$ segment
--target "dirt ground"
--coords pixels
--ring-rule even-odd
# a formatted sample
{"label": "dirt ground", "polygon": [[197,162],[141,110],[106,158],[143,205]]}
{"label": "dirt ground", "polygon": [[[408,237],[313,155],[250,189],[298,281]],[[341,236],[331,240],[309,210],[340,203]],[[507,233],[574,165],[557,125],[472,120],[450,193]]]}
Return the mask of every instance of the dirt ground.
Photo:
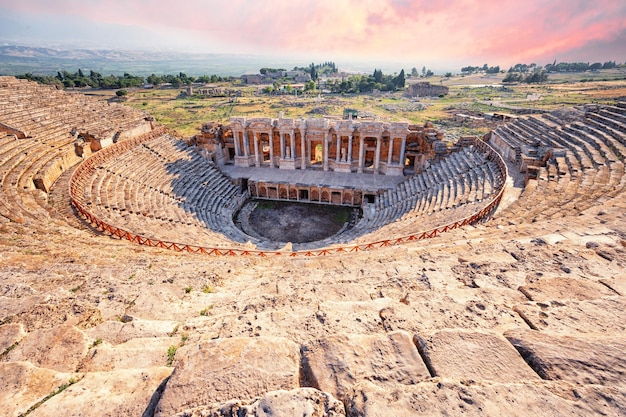
{"label": "dirt ground", "polygon": [[250,224],[257,233],[266,238],[280,242],[305,243],[320,240],[335,234],[340,230],[349,219],[351,209],[346,207],[326,205],[280,202],[270,202],[262,201],[251,214],[249,220]]}

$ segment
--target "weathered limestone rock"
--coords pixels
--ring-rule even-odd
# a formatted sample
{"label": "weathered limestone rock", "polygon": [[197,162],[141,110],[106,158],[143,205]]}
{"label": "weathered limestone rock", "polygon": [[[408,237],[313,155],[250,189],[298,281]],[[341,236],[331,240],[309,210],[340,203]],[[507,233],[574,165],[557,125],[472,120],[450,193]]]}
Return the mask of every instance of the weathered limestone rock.
{"label": "weathered limestone rock", "polygon": [[415,340],[426,363],[435,376],[460,380],[476,380],[508,383],[539,380],[539,378],[527,364],[515,349],[501,336],[493,333],[458,330],[443,330],[428,336],[416,336]]}
{"label": "weathered limestone rock", "polygon": [[571,301],[552,303],[528,303],[515,306],[515,310],[532,328],[536,329],[565,334],[574,333],[622,333],[626,331],[626,297],[614,296],[593,300]]}
{"label": "weathered limestone rock", "polygon": [[25,310],[16,315],[15,320],[21,321],[27,330],[31,331],[39,329],[49,329],[56,326],[66,324],[73,325],[79,328],[84,329],[92,327],[102,322],[102,318],[100,310],[87,302],[72,302],[66,299],[60,300],[49,299],[45,302],[39,303],[33,303],[34,299],[24,304]]}
{"label": "weathered limestone rock", "polygon": [[527,296],[531,301],[544,302],[568,300],[583,300],[600,298],[604,296],[611,296],[616,294],[605,286],[600,283],[593,281],[562,277],[564,278],[555,278],[541,279],[531,284],[522,286],[518,289]]}
{"label": "weathered limestone rock", "polygon": [[280,390],[270,392],[248,405],[244,402],[235,400],[220,404],[195,408],[178,413],[174,417],[260,417],[283,416],[330,417],[338,417],[345,416],[344,405],[330,394],[311,388],[298,388],[290,391]]}
{"label": "weathered limestone rock", "polygon": [[36,305],[44,302],[51,297],[44,295],[25,295],[27,296],[13,297],[0,296],[0,319],[4,319],[6,317],[14,316],[29,310]]}
{"label": "weathered limestone rock", "polygon": [[619,294],[619,295],[626,296],[626,272],[607,279],[602,279],[598,281],[609,287]]}
{"label": "weathered limestone rock", "polygon": [[109,372],[96,372],[86,374],[84,378],[69,387],[59,394],[51,398],[35,410],[30,416],[36,417],[68,416],[111,416],[141,416],[144,412],[152,410],[152,397],[163,382],[171,374],[171,368],[165,367],[138,369]]}
{"label": "weathered limestone rock", "polygon": [[385,335],[339,335],[309,342],[303,346],[302,351],[305,377],[311,385],[338,398],[343,400],[352,386],[362,381],[372,381],[379,385],[390,387],[399,384],[413,384],[430,377],[429,373],[409,335],[403,332],[395,332]]}
{"label": "weathered limestone rock", "polygon": [[390,416],[399,417],[428,416],[517,416],[521,417],[534,416],[550,417],[604,415],[619,416],[626,412],[626,389],[609,389],[597,386],[572,388],[568,386],[542,382],[531,384],[466,384],[442,380],[438,382],[428,382],[407,386],[399,386],[395,389],[383,389],[367,381],[355,387],[346,406],[347,414],[355,416],[382,417]]}
{"label": "weathered limestone rock", "polygon": [[14,345],[21,340],[26,334],[23,326],[20,322],[15,324],[7,324],[0,326],[0,355],[7,349]]}
{"label": "weathered limestone rock", "polygon": [[393,300],[386,298],[380,298],[376,300],[352,302],[341,302],[329,301],[320,304],[318,310],[306,325],[310,327],[314,326],[319,327],[326,333],[336,334],[347,333],[360,333],[365,334],[377,331],[383,328],[379,314],[380,310],[391,305],[395,304]]}
{"label": "weathered limestone rock", "polygon": [[312,388],[300,388],[290,391],[278,391],[270,392],[253,404],[256,417],[291,416],[332,417],[346,416],[343,404],[328,393],[322,392]]}
{"label": "weathered limestone rock", "polygon": [[138,368],[149,368],[163,366],[167,365],[167,354],[169,346],[177,346],[179,339],[167,337],[165,338],[145,338],[133,339],[127,342],[113,346],[107,343],[95,346],[90,350],[87,356],[78,369],[82,372],[100,372]]}
{"label": "weathered limestone rock", "polygon": [[220,402],[224,402],[235,398],[250,399],[263,395],[269,391],[284,389],[289,390],[298,387],[300,358],[298,345],[286,339],[281,338],[263,337],[261,338],[237,338],[206,340],[188,344],[180,348],[176,354],[175,369],[165,388],[156,410],[156,416],[165,417],[190,408]]}
{"label": "weathered limestone rock", "polygon": [[62,385],[67,383],[75,374],[57,372],[49,369],[38,368],[28,362],[9,362],[7,363],[0,363],[0,393],[0,409],[5,416],[17,416],[23,414],[33,405],[57,389]]}
{"label": "weathered limestone rock", "polygon": [[[400,330],[426,332],[430,333],[442,328],[478,328],[491,330],[498,332],[526,325],[524,321],[513,311],[502,304],[504,300],[509,301],[506,297],[513,291],[506,289],[503,294],[482,290],[469,290],[464,289],[457,291],[448,291],[446,295],[440,296],[433,296],[428,292],[410,293],[403,299],[408,305],[398,302],[391,308],[381,309],[380,316],[385,330]],[[518,295],[520,301],[526,299],[520,292],[514,291]],[[516,303],[518,299],[513,298],[510,303]]]}
{"label": "weathered limestone rock", "polygon": [[119,321],[107,321],[93,328],[87,330],[86,333],[94,339],[100,338],[113,344],[123,343],[131,339],[137,338],[156,337],[164,337],[172,335],[176,333],[176,329],[180,326],[180,322],[172,321],[146,320],[137,319],[133,319],[126,323]]}
{"label": "weathered limestone rock", "polygon": [[73,326],[69,325],[63,325],[52,329],[40,330],[29,333],[6,357],[8,361],[28,361],[40,367],[47,368],[61,372],[74,372],[80,361],[84,358],[87,353],[88,347],[88,340],[85,334]]}
{"label": "weathered limestone rock", "polygon": [[626,386],[626,359],[623,354],[626,350],[626,338],[622,335],[610,336],[606,335],[580,336],[555,336],[532,330],[518,330],[505,333],[505,337],[511,342],[535,371],[544,379],[563,380],[581,384],[617,385]]}

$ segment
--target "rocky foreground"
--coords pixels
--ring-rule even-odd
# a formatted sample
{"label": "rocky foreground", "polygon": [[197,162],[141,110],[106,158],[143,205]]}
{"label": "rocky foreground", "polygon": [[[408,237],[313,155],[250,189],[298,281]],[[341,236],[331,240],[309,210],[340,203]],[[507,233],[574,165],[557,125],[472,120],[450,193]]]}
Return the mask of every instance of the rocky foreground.
{"label": "rocky foreground", "polygon": [[388,415],[624,415],[626,411],[626,335],[626,233],[625,200],[557,220],[470,228],[449,233],[431,241],[342,256],[311,258],[211,258],[146,248],[79,230],[63,229],[53,221],[40,226],[4,224],[2,230],[0,325],[2,392],[0,406],[7,415],[154,415],[158,416],[253,415],[367,416]]}
{"label": "rocky foreground", "polygon": [[[325,256],[206,256],[146,247],[100,234],[74,215],[69,205],[68,184],[77,139],[67,128],[93,122],[85,130],[105,129],[90,114],[105,114],[136,129],[146,125],[143,115],[73,97],[74,108],[62,92],[49,91],[5,76],[0,82],[0,411],[5,416],[352,416],[625,416],[626,412],[626,180],[626,104],[598,109],[573,122],[519,120],[501,131],[501,149],[514,145],[536,153],[545,151],[545,166],[537,167],[535,179],[510,178],[499,209],[490,221],[444,233],[432,239],[366,251]],[[45,191],[33,185],[39,177]]]}

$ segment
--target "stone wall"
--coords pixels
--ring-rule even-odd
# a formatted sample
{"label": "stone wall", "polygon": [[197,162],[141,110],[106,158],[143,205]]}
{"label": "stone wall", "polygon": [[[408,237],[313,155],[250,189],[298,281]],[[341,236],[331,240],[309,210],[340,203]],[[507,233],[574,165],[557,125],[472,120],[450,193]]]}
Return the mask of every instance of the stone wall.
{"label": "stone wall", "polygon": [[409,85],[405,93],[406,97],[434,97],[448,94],[449,90],[447,86],[438,85],[434,85],[428,82],[419,82],[414,84]]}

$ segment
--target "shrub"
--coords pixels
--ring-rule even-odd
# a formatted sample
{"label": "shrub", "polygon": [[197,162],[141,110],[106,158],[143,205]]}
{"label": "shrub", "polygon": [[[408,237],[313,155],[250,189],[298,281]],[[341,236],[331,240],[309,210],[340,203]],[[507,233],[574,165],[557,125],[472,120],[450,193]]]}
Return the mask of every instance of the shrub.
{"label": "shrub", "polygon": [[167,351],[167,366],[172,366],[173,362],[174,359],[176,354],[177,348],[176,346],[170,346]]}

